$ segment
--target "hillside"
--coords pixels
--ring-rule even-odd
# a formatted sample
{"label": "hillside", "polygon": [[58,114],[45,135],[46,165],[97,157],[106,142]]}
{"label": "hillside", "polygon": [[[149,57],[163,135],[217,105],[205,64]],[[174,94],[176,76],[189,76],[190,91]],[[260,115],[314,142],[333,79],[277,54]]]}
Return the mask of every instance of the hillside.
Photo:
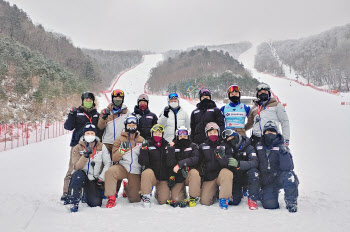
{"label": "hillside", "polygon": [[[259,83],[254,79],[252,79],[248,71],[246,71],[242,65],[227,52],[220,51],[209,51],[207,48],[203,49],[192,50],[188,52],[183,52],[173,58],[170,57],[157,67],[152,69],[150,78],[147,84],[147,91],[154,93],[160,93],[162,94],[175,91],[187,96],[195,97],[198,91],[197,88],[198,83],[202,84],[204,88],[210,88],[213,92],[213,96],[217,98],[223,98],[227,95],[225,90],[231,84],[238,83],[247,88],[242,91],[250,92],[256,85],[250,83]],[[187,84],[195,86],[196,91],[187,90],[188,86]],[[200,89],[201,85],[198,86]]]}
{"label": "hillside", "polygon": [[80,93],[89,88],[86,82],[81,81],[77,75],[53,61],[44,57],[41,53],[32,51],[27,47],[9,38],[0,38],[0,103],[2,107],[0,114],[0,123],[37,121],[44,120],[53,121],[62,119],[64,111],[73,104],[80,104]]}
{"label": "hillside", "polygon": [[111,82],[115,79],[116,75],[122,71],[140,63],[142,60],[143,53],[140,51],[117,51],[82,49],[83,53],[87,55],[93,59],[97,63],[101,69],[101,73],[102,85],[105,88],[109,86]]}
{"label": "hillside", "polygon": [[[331,89],[335,89],[339,91],[350,91],[350,24],[344,25],[346,26],[336,27],[320,34],[296,40],[272,41],[272,51],[277,53],[274,57],[268,54],[272,52],[268,51],[267,45],[261,45],[266,48],[262,50],[260,49],[256,57],[257,62],[255,68],[260,71],[267,71],[273,73],[276,71],[277,58],[284,64],[288,66],[301,76],[305,78],[308,82],[318,86],[327,86]],[[269,63],[273,63],[276,65],[269,65]]]}

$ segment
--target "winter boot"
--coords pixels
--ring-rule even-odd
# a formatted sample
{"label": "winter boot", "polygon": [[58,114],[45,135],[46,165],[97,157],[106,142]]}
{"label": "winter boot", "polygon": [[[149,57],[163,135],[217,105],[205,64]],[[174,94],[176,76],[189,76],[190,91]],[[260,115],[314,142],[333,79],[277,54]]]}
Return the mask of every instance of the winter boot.
{"label": "winter boot", "polygon": [[290,213],[298,212],[297,211],[297,204],[295,203],[287,203],[286,207]]}
{"label": "winter boot", "polygon": [[219,204],[220,204],[220,208],[221,208],[225,210],[229,209],[228,208],[228,201],[230,200],[222,198],[221,197]]}
{"label": "winter boot", "polygon": [[64,202],[64,205],[73,204],[73,196],[69,195],[68,194]]}
{"label": "winter boot", "polygon": [[122,196],[124,197],[122,198],[127,198],[127,195],[125,189],[128,183],[127,181],[123,180],[123,182],[122,182],[124,187]]}
{"label": "winter boot", "polygon": [[108,196],[108,201],[106,205],[106,208],[111,208],[115,206],[116,197],[114,196]]}
{"label": "winter boot", "polygon": [[145,194],[147,195],[142,195],[142,200],[144,209],[145,208],[149,208],[151,207],[150,194]]}
{"label": "winter boot", "polygon": [[66,202],[64,201],[66,201],[68,196],[67,193],[65,193],[61,196],[60,201]]}
{"label": "winter boot", "polygon": [[70,210],[72,213],[77,212],[78,212],[79,204],[79,202],[75,202],[77,203],[74,203],[72,207],[71,206]]}
{"label": "winter boot", "polygon": [[189,207],[195,207],[196,205],[196,198],[191,197],[190,196]]}
{"label": "winter boot", "polygon": [[254,210],[258,209],[256,200],[248,199],[248,206],[250,210]]}
{"label": "winter boot", "polygon": [[172,200],[167,200],[167,204],[175,208],[175,207],[179,206],[179,203],[176,202]]}

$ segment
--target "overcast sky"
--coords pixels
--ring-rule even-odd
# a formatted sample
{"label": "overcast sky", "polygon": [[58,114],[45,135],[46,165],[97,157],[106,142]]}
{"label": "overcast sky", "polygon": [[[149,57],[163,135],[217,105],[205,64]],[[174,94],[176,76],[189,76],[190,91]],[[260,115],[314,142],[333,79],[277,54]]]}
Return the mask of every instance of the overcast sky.
{"label": "overcast sky", "polygon": [[336,26],[340,26],[350,23],[350,0],[235,0],[100,0],[8,0],[25,11],[36,24],[42,24],[46,29],[60,33],[69,37],[75,45],[86,48],[116,50],[129,50],[134,49],[160,51],[175,49],[184,49],[191,46],[203,44],[208,45],[237,42],[248,40],[254,42],[258,42],[271,39],[275,40],[279,39],[298,38],[318,33]]}

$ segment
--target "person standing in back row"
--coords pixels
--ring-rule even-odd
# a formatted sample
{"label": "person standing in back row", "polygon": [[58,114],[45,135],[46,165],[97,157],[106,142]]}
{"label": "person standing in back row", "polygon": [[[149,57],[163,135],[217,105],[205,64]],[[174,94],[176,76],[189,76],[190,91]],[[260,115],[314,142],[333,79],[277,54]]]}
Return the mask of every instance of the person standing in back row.
{"label": "person standing in back row", "polygon": [[71,177],[73,171],[72,154],[73,147],[79,143],[81,136],[83,136],[83,130],[86,123],[91,123],[95,126],[97,126],[99,115],[96,109],[95,101],[95,97],[93,93],[89,92],[86,92],[81,95],[81,99],[82,103],[78,108],[72,107],[64,124],[64,128],[67,130],[74,130],[72,136],[70,145],[72,149],[71,150],[68,169],[64,179],[63,194],[60,201],[66,201],[67,199],[68,190]]}
{"label": "person standing in back row", "polygon": [[272,121],[277,124],[277,129],[280,124],[282,128],[282,133],[284,140],[285,145],[289,146],[290,138],[290,131],[289,120],[286,112],[282,104],[277,101],[274,97],[271,97],[271,90],[270,86],[265,83],[261,83],[256,87],[257,92],[257,96],[258,100],[256,104],[252,109],[247,122],[245,126],[245,130],[248,130],[252,128],[252,133],[251,140],[253,147],[260,141],[263,134],[263,128],[267,121]]}
{"label": "person standing in back row", "polygon": [[179,102],[179,98],[178,94],[174,93],[170,93],[168,97],[168,106],[166,106],[164,110],[161,114],[157,123],[163,126],[164,126],[164,139],[168,141],[169,143],[173,141],[175,137],[175,133],[177,129],[178,128],[182,126],[189,128],[190,124],[189,117],[187,113],[184,109],[180,107]]}
{"label": "person standing in back row", "polygon": [[109,104],[108,107],[101,112],[98,123],[98,128],[102,130],[105,129],[102,139],[103,144],[106,146],[110,154],[112,154],[112,150],[114,142],[121,134],[124,128],[124,122],[127,117],[131,115],[131,113],[128,109],[126,105],[123,104],[125,95],[123,91],[117,89],[112,92],[111,97],[112,103]]}
{"label": "person standing in back row", "polygon": [[225,127],[224,122],[224,116],[218,107],[217,109],[215,102],[211,100],[211,92],[207,89],[201,89],[199,92],[200,103],[197,104],[197,108],[192,112],[191,117],[191,141],[199,145],[207,140],[207,137],[204,129],[208,122],[215,122],[219,126],[221,131],[223,131]]}
{"label": "person standing in back row", "polygon": [[227,89],[228,97],[231,102],[222,107],[221,110],[225,117],[225,128],[228,129],[233,129],[242,136],[246,136],[246,133],[244,128],[245,126],[245,120],[248,116],[250,111],[250,107],[240,102],[241,93],[239,88],[238,85],[232,85]]}
{"label": "person standing in back row", "polygon": [[142,94],[138,97],[137,104],[134,108],[134,112],[131,114],[137,117],[138,121],[138,130],[143,138],[147,139],[151,138],[151,133],[150,131],[153,126],[153,125],[157,124],[158,118],[155,114],[150,111],[149,106],[149,99],[147,95],[146,94]]}

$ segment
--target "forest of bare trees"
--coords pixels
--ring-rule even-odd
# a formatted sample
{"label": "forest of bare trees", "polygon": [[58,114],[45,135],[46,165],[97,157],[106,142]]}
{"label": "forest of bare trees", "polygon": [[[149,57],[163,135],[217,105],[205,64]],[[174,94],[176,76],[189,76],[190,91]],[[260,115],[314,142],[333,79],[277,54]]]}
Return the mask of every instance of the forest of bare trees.
{"label": "forest of bare trees", "polygon": [[[332,89],[340,91],[350,91],[350,28],[350,24],[343,26],[334,28],[320,34],[296,40],[276,41],[272,42],[272,47],[277,53],[281,61],[295,70],[299,74],[308,80],[308,82],[318,86],[328,85]],[[276,64],[277,60],[270,56],[266,57],[269,52],[266,44],[263,54],[262,52],[257,54],[256,58],[259,62],[256,62],[256,68],[262,71],[261,67],[266,67],[267,71],[274,73],[276,69],[275,65],[269,66],[270,63]]]}

